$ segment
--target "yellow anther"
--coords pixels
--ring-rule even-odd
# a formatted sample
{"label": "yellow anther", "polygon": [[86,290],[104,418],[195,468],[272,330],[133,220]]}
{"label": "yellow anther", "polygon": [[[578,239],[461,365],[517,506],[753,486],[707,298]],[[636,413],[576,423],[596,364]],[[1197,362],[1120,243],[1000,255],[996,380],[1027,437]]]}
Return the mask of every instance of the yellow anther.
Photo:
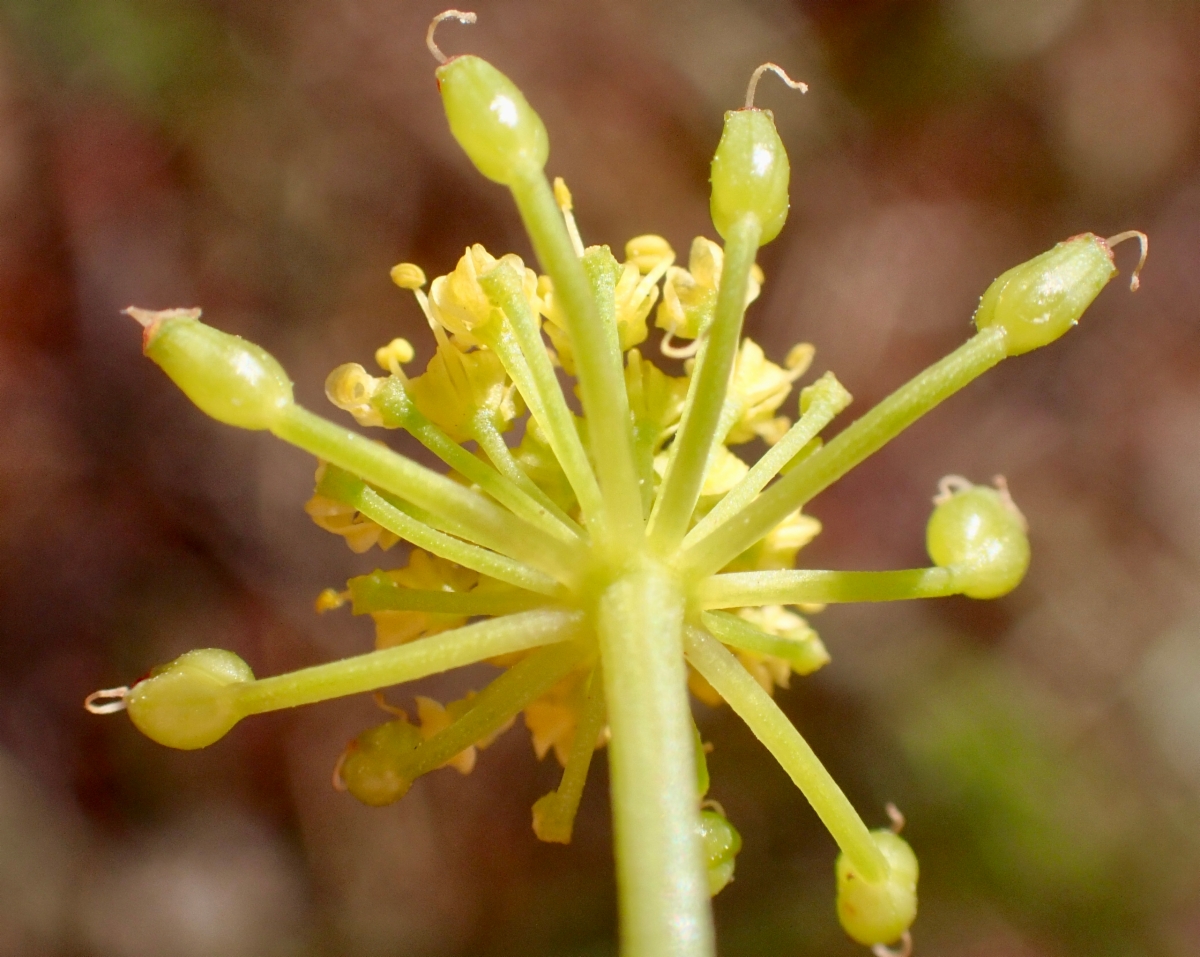
{"label": "yellow anther", "polygon": [[626,261],[634,263],[643,274],[648,273],[654,269],[664,260],[674,261],[675,255],[674,250],[663,237],[653,234],[646,234],[634,238],[628,241],[625,246]]}
{"label": "yellow anther", "polygon": [[403,338],[395,338],[386,345],[376,350],[375,355],[375,361],[380,368],[394,375],[403,377],[402,365],[413,360],[415,354],[415,350],[409,341]]}
{"label": "yellow anther", "polygon": [[562,213],[568,233],[577,256],[583,257],[585,249],[573,212],[573,200],[571,194],[564,181],[561,177],[555,177],[553,184],[553,188],[555,199]]}
{"label": "yellow anther", "polygon": [[320,614],[343,607],[346,603],[349,595],[345,592],[339,592],[332,588],[326,588],[319,594],[314,603],[314,607],[317,613]]}
{"label": "yellow anther", "polygon": [[555,177],[553,184],[553,190],[556,202],[564,213],[573,211],[573,201],[572,196],[562,177]]}
{"label": "yellow anther", "polygon": [[415,290],[424,286],[426,281],[425,273],[418,265],[411,263],[401,263],[390,269],[390,277],[397,286],[404,289]]}
{"label": "yellow anther", "polygon": [[[432,698],[417,695],[415,699],[421,736],[427,740],[451,725],[456,717],[450,710]],[[469,774],[475,766],[477,755],[476,747],[470,746],[449,759],[443,766],[453,767],[463,775]]]}

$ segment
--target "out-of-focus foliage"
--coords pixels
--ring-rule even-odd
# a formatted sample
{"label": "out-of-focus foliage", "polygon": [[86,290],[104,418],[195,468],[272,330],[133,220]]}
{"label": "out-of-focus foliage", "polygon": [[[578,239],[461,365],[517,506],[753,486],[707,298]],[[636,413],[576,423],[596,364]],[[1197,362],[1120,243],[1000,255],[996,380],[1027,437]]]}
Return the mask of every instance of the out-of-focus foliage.
{"label": "out-of-focus foliage", "polygon": [[[503,191],[475,177],[446,131],[422,38],[435,5],[384,0],[2,0],[0,12],[0,952],[7,956],[611,954],[614,902],[603,786],[588,791],[570,848],[538,844],[527,809],[557,778],[517,735],[499,739],[470,778],[439,771],[386,811],[363,808],[330,788],[328,766],[376,707],[356,700],[246,724],[207,753],[173,754],[81,711],[82,696],[195,646],[228,646],[265,674],[370,647],[370,623],[310,612],[319,589],[374,566],[330,542],[302,513],[313,462],[260,438],[210,426],[139,355],[137,334],[118,309],[202,305],[215,323],[259,340],[286,363],[301,398],[315,405],[330,364],[369,360],[377,342],[418,332],[423,321],[386,272],[403,259],[446,273],[470,240],[531,258]],[[856,397],[851,416],[964,339],[977,297],[998,273],[1072,233],[1146,229],[1154,247],[1136,297],[1112,283],[1077,331],[1050,348],[1004,365],[813,503],[827,530],[804,554],[815,567],[903,567],[920,562],[927,501],[942,474],[1006,475],[1032,526],[1033,560],[1026,582],[1005,600],[830,609],[814,619],[834,662],[779,698],[874,826],[895,800],[923,864],[918,943],[922,955],[1194,954],[1200,933],[1200,464],[1200,60],[1200,10],[1173,0],[806,0],[545,3],[499,0],[481,6],[478,26],[445,31],[446,51],[478,51],[511,75],[548,123],[552,174],[567,177],[588,243],[658,231],[681,250],[707,223],[707,167],[725,110],[739,104],[750,69],[770,58],[812,85],[803,101],[764,80],[758,103],[773,108],[794,165],[790,225],[760,260],[767,278],[747,328],[775,362],[799,338],[816,344],[815,375],[831,367]],[[831,917],[833,847],[798,794],[738,722],[717,711],[700,713],[719,801],[744,838],[735,881],[716,901],[725,955],[856,954]],[[427,681],[392,696],[462,697],[471,677]]]}

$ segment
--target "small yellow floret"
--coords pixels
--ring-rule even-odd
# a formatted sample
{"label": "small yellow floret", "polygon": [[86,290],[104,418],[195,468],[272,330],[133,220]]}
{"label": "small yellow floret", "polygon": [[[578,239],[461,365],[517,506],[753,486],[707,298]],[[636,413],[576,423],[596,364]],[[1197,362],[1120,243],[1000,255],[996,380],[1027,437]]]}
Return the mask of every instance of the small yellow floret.
{"label": "small yellow floret", "polygon": [[332,588],[325,588],[318,596],[314,603],[315,611],[320,614],[343,607],[347,600],[347,596],[345,592],[339,592]]}
{"label": "small yellow floret", "polygon": [[[702,333],[713,316],[724,256],[722,247],[703,237],[696,237],[692,244],[687,269],[673,266],[667,270],[662,301],[657,310],[655,322],[657,327],[679,337],[693,339]],[[755,263],[747,287],[746,306],[758,298],[764,278],[761,270]]]}

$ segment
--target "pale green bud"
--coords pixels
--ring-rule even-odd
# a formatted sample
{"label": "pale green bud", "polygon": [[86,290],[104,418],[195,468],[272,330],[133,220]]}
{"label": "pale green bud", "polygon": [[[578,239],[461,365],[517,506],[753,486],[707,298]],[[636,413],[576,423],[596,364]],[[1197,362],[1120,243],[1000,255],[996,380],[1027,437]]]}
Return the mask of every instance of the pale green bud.
{"label": "pale green bud", "polygon": [[549,147],[547,132],[540,118],[511,80],[486,61],[476,56],[466,55],[452,58],[437,68],[436,75],[452,134],[474,164],[485,177],[508,186],[525,175],[542,170],[547,159]]}
{"label": "pale green bud", "polygon": [[699,834],[702,844],[702,851],[707,871],[710,896],[714,896],[733,879],[736,857],[742,846],[742,840],[738,831],[724,815],[715,810],[705,809],[700,812]]}
{"label": "pale green bud", "polygon": [[199,321],[199,310],[173,310],[155,313],[131,308],[128,312],[145,326],[143,350],[203,412],[223,423],[252,430],[270,429],[293,401],[292,384],[280,364],[262,348],[240,337],[222,332]]}
{"label": "pale green bud", "polygon": [[162,745],[187,750],[205,747],[220,739],[237,723],[241,716],[236,707],[236,685],[255,680],[250,667],[234,653],[220,649],[201,649],[188,652],[168,664],[153,669],[150,676],[134,685],[124,698],[130,719],[143,734]]}
{"label": "pale green bud", "polygon": [[420,730],[403,718],[395,721],[391,721],[362,733],[350,746],[339,765],[338,775],[345,788],[358,800],[370,806],[384,806],[401,798],[411,788],[412,780],[403,773],[403,759],[418,747],[422,740]]}
{"label": "pale green bud", "polygon": [[1018,355],[1043,346],[1057,339],[1078,322],[1083,313],[1103,288],[1117,272],[1110,247],[1106,241],[1090,233],[1085,233],[1060,243],[1050,250],[1005,272],[992,283],[982,297],[974,318],[977,329],[999,326],[1005,330],[1008,356]]}
{"label": "pale green bud", "polygon": [[735,224],[748,214],[757,217],[761,230],[759,244],[764,245],[778,235],[786,220],[789,204],[788,188],[790,169],[786,151],[778,134],[770,111],[750,108],[726,112],[723,133],[712,162],[710,212],[715,228],[727,240]]}
{"label": "pale green bud", "polygon": [[995,598],[1008,593],[1020,583],[1029,565],[1030,550],[1024,518],[1004,489],[999,490],[986,486],[972,486],[961,479],[952,491],[950,480],[943,480],[943,491],[928,522],[926,536],[928,553],[935,564],[951,571],[955,582],[966,596],[980,599]]}
{"label": "pale green bud", "polygon": [[888,877],[874,884],[864,880],[844,853],[836,862],[837,908],[840,922],[849,936],[859,943],[869,946],[891,944],[900,938],[911,926],[916,917],[917,899],[918,862],[910,846],[898,835],[887,829],[871,831],[871,837],[889,865]]}

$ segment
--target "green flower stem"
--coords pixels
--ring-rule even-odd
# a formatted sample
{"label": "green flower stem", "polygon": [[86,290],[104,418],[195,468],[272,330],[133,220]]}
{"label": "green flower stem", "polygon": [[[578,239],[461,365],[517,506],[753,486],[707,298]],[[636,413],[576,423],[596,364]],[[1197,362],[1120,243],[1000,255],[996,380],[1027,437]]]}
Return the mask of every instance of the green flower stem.
{"label": "green flower stem", "polygon": [[769,655],[786,660],[797,674],[807,675],[828,663],[830,657],[813,632],[808,632],[808,639],[779,636],[766,632],[739,616],[724,612],[703,612],[700,617],[705,629],[726,646],[759,654]]}
{"label": "green flower stem", "polygon": [[327,465],[317,489],[317,493],[352,507],[388,531],[425,550],[480,573],[523,589],[554,597],[560,596],[564,590],[563,585],[553,577],[507,557],[453,537],[437,530],[408,514],[354,476],[334,466]]}
{"label": "green flower stem", "polygon": [[851,402],[851,395],[829,372],[813,385],[809,407],[783,437],[763,455],[747,473],[687,535],[682,543],[685,548],[704,538],[707,534],[750,504],[762,489],[839,413]]}
{"label": "green flower stem", "polygon": [[529,491],[475,456],[454,441],[439,427],[418,410],[404,391],[403,384],[397,381],[389,383],[375,401],[387,427],[402,427],[450,467],[480,487],[483,491],[524,521],[568,543],[579,540],[581,532],[577,524],[543,496],[535,499]]}
{"label": "green flower stem", "polygon": [[565,768],[558,788],[538,801],[534,812],[538,820],[537,834],[541,840],[563,843],[570,843],[575,819],[599,736],[604,726],[606,715],[602,669],[599,664],[589,677],[587,694],[577,725]]}
{"label": "green flower stem", "polygon": [[273,677],[232,685],[236,709],[241,716],[293,707],[347,695],[371,691],[506,654],[564,642],[580,633],[584,615],[577,611],[542,609],[476,623],[397,646]]}
{"label": "green flower stem", "polygon": [[626,540],[642,531],[640,496],[632,449],[628,400],[624,386],[623,361],[615,329],[603,327],[591,287],[571,243],[563,218],[544,174],[531,171],[512,182],[511,190],[539,261],[553,282],[555,294],[566,318],[574,352],[578,382],[599,481],[609,519],[606,525],[614,543]]}
{"label": "green flower stem", "polygon": [[465,749],[501,730],[512,718],[534,700],[545,693],[585,660],[592,650],[577,642],[563,642],[536,652],[505,671],[474,698],[470,709],[450,725],[421,744],[401,763],[401,773],[411,781],[441,766]]}
{"label": "green flower stem", "polygon": [[346,470],[375,486],[416,504],[434,517],[436,525],[444,531],[524,562],[552,575],[560,573],[578,560],[574,550],[512,515],[477,493],[392,451],[385,446],[334,424],[296,405],[288,406],[271,430],[276,436]]}
{"label": "green flower stem", "polygon": [[685,551],[680,562],[690,575],[704,576],[719,570],[769,532],[774,527],[910,425],[920,417],[1006,357],[1006,333],[1001,327],[989,327],[977,333],[959,348],[909,381],[799,464],[744,509]]}
{"label": "green flower stem", "polygon": [[772,604],[814,604],[883,601],[939,597],[961,592],[950,569],[932,567],[928,568],[887,571],[847,571],[801,570],[766,571],[715,575],[702,582],[698,589],[697,602],[704,609],[756,606]]}
{"label": "green flower stem", "polygon": [[384,572],[377,572],[351,579],[348,584],[354,614],[358,615],[384,611],[416,611],[465,616],[501,616],[545,606],[545,597],[522,591],[481,588],[460,592],[431,589],[416,589],[405,587]]}
{"label": "green flower stem", "polygon": [[[566,523],[578,528],[572,520],[534,483],[520,466],[499,430],[490,422],[479,422],[472,433],[477,443],[500,473],[543,509],[553,515],[560,530],[559,535],[569,531]],[[578,531],[569,532],[569,541],[576,544],[581,540]]]}
{"label": "green flower stem", "polygon": [[[488,345],[493,348],[541,427],[579,502],[585,521],[593,523],[602,516],[603,504],[600,489],[546,350],[537,317],[532,311],[521,287],[521,279],[511,267],[501,264],[480,278],[480,284],[492,303],[502,310],[508,321],[507,328],[488,337]],[[490,323],[483,333],[492,332]]]}
{"label": "green flower stem", "polygon": [[761,223],[755,215],[747,214],[736,223],[728,237],[713,319],[709,326],[692,376],[677,435],[672,445],[666,473],[651,515],[649,530],[651,542],[664,553],[675,548],[684,537],[702,487],[707,464],[714,447],[716,432],[726,398],[741,335],[747,287],[761,236]]}
{"label": "green flower stem", "polygon": [[860,817],[804,739],[769,695],[726,648],[702,630],[688,627],[685,639],[688,660],[745,722],[776,759],[800,789],[860,876],[871,884],[887,879],[890,868]]}
{"label": "green flower stem", "polygon": [[611,739],[609,750],[623,957],[710,957],[715,952],[706,873],[697,836],[699,823],[694,740],[682,651],[683,596],[677,581],[661,566],[651,564],[630,570],[606,589],[599,601],[598,628]]}

